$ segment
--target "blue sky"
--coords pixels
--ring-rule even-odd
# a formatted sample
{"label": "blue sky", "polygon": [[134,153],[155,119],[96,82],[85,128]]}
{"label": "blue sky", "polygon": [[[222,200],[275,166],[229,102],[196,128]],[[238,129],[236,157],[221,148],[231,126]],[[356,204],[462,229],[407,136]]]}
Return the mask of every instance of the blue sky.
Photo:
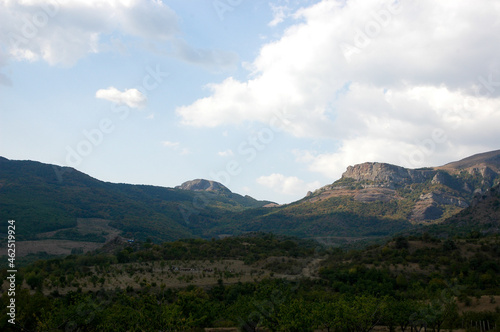
{"label": "blue sky", "polygon": [[104,1],[32,0],[16,1],[0,0],[0,155],[10,159],[26,159],[73,167],[103,181],[156,185],[172,187],[190,179],[205,178],[223,182],[231,191],[285,204],[303,197],[307,192],[337,180],[347,166],[366,161],[387,162],[411,168],[440,165],[469,155],[500,148],[500,97],[500,4],[494,0],[475,3],[468,1],[360,1],[302,1],[196,0],[190,1],[110,0]]}

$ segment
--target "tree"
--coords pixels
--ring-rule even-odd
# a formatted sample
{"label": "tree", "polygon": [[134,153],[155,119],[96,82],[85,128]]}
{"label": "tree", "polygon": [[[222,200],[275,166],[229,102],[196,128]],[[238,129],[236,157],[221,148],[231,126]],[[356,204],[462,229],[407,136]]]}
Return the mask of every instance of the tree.
{"label": "tree", "polygon": [[325,329],[329,332],[333,329],[334,330],[338,329],[342,327],[341,322],[340,311],[339,306],[337,302],[319,302],[313,306],[312,317],[316,327],[321,329]]}
{"label": "tree", "polygon": [[240,296],[228,309],[229,316],[238,326],[242,331],[249,332],[256,332],[258,328],[262,326],[262,313],[257,309],[259,308],[255,305],[256,299],[252,296],[247,296]]}
{"label": "tree", "polygon": [[27,275],[26,280],[27,284],[29,285],[32,290],[36,289],[40,291],[42,290],[43,286],[44,277],[40,274],[33,272],[31,272]]}
{"label": "tree", "polygon": [[280,305],[279,309],[278,318],[278,324],[280,328],[287,332],[300,332],[313,331],[313,319],[311,309],[312,306],[304,301],[303,299],[295,299],[290,302],[285,304]]}
{"label": "tree", "polygon": [[397,300],[393,298],[387,298],[384,302],[383,311],[383,320],[386,325],[392,330],[394,330],[394,325],[399,326],[402,332],[404,332],[411,322],[411,318],[413,314],[417,311],[419,307],[418,303],[413,300],[409,299],[405,299]]}
{"label": "tree", "polygon": [[382,312],[381,303],[382,301],[372,296],[362,295],[349,299],[340,299],[342,322],[349,332],[370,332],[376,324],[380,321]]}
{"label": "tree", "polygon": [[209,301],[209,297],[203,289],[195,287],[193,289],[179,292],[176,303],[182,310],[184,317],[191,317],[192,320],[195,327],[205,327],[210,326],[215,319],[218,312],[217,302]]}
{"label": "tree", "polygon": [[160,321],[160,327],[162,331],[186,331],[192,329],[196,323],[194,319],[190,313],[187,317],[182,313],[182,310],[180,306],[173,304],[162,306]]}
{"label": "tree", "polygon": [[408,249],[409,245],[408,239],[406,237],[400,236],[395,239],[395,248],[398,249]]}

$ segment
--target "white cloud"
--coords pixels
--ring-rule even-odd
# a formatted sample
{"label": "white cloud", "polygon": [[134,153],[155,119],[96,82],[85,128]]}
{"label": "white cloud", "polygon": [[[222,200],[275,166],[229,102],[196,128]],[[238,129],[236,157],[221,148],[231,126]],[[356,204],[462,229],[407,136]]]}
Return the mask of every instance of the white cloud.
{"label": "white cloud", "polygon": [[271,3],[270,6],[273,12],[273,19],[268,24],[268,26],[272,27],[276,26],[284,21],[284,20],[287,16],[287,13],[284,13],[289,11],[289,8],[286,6],[278,6]]}
{"label": "white cloud", "polygon": [[[78,60],[89,54],[107,51],[126,52],[127,45],[141,45],[158,53],[179,58],[184,61],[201,65],[210,69],[228,69],[236,67],[237,55],[233,52],[195,48],[179,37],[181,34],[178,17],[172,9],[159,0],[74,0],[70,1],[48,0],[13,1],[1,0],[0,5],[0,45],[4,47],[12,59],[32,61],[44,60],[51,65],[73,66]],[[147,43],[136,43],[137,38]],[[164,51],[172,48],[174,51]]]}
{"label": "white cloud", "polygon": [[144,108],[147,103],[147,97],[138,90],[134,88],[132,89],[127,89],[122,92],[117,89],[113,87],[110,87],[106,89],[101,89],[96,92],[96,98],[103,99],[110,101],[119,105],[126,105],[131,108]]}
{"label": "white cloud", "polygon": [[[372,159],[417,167],[443,163],[454,159],[457,152],[464,153],[497,149],[500,133],[497,128],[500,118],[500,46],[495,22],[500,15],[500,3],[495,0],[486,0],[479,5],[468,1],[402,0],[398,2],[391,0],[370,1],[358,0],[340,1],[324,0],[314,5],[297,11],[294,15],[300,22],[288,28],[278,40],[263,45],[254,61],[247,67],[252,70],[247,80],[241,80],[229,77],[219,83],[208,85],[210,95],[176,109],[183,124],[200,127],[212,127],[249,121],[268,123],[276,110],[284,110],[294,118],[284,129],[290,134],[299,137],[325,138],[335,140],[339,149],[328,152],[303,151],[310,169],[337,178],[347,165]],[[441,130],[446,136],[446,140],[423,152],[435,130]],[[356,52],[346,53],[346,45],[354,47]],[[415,156],[423,153],[423,157],[418,160]]]}
{"label": "white cloud", "polygon": [[295,151],[296,160],[309,165],[309,170],[320,173],[334,180],[338,179],[347,166],[367,161],[391,163],[412,168],[431,166],[438,166],[457,159],[457,155],[465,157],[480,152],[497,149],[499,136],[497,125],[500,121],[500,98],[473,97],[462,92],[451,91],[445,87],[422,86],[384,91],[373,87],[355,85],[350,88],[350,93],[339,99],[339,120],[333,128],[341,142],[340,148],[336,152]]}
{"label": "white cloud", "polygon": [[179,142],[164,141],[163,140],[162,145],[169,148],[174,148],[174,149],[178,148],[180,144]]}
{"label": "white cloud", "polygon": [[293,176],[288,177],[278,173],[274,173],[268,176],[262,176],[257,179],[257,183],[271,189],[276,192],[283,194],[290,195],[296,195],[301,194],[305,196],[306,192],[318,189],[320,186],[319,180],[311,183],[307,183],[297,177]]}
{"label": "white cloud", "polygon": [[232,150],[230,149],[227,150],[218,152],[218,155],[222,157],[224,157],[233,156],[234,154]]}
{"label": "white cloud", "polygon": [[7,50],[15,60],[26,60],[33,61],[42,59],[52,65],[59,64],[69,66],[73,64],[80,58],[90,53],[96,53],[114,44],[107,45],[102,36],[123,35],[157,41],[162,41],[170,39],[178,32],[178,20],[176,14],[167,6],[160,1],[120,0],[99,1],[95,0],[88,1],[84,0],[64,1],[30,0],[32,1],[0,1],[0,40],[5,41]]}
{"label": "white cloud", "polygon": [[164,147],[171,149],[178,152],[178,153],[182,155],[186,155],[190,153],[189,149],[187,148],[183,148],[179,142],[166,141],[162,141],[164,142],[161,142]]}

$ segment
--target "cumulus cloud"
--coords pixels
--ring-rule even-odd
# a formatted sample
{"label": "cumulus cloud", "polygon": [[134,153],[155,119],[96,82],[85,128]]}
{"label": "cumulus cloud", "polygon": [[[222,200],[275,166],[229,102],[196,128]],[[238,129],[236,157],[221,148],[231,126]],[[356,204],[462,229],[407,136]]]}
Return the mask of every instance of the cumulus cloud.
{"label": "cumulus cloud", "polygon": [[[201,65],[208,68],[223,69],[233,68],[238,60],[235,53],[216,50],[195,48],[180,38],[179,18],[172,9],[159,0],[76,0],[68,1],[46,0],[10,1],[2,0],[0,5],[0,46],[4,47],[12,59],[19,61],[23,60],[32,61],[42,60],[54,65],[71,66],[86,55],[108,51],[126,52],[127,46],[138,40],[146,41],[142,44],[158,53],[176,57],[184,61]],[[174,51],[164,51],[172,47]]]}
{"label": "cumulus cloud", "polygon": [[308,183],[294,176],[290,176],[288,177],[282,174],[274,173],[268,176],[262,176],[257,179],[257,183],[271,189],[276,192],[283,194],[290,195],[295,195],[302,194],[305,196],[306,192],[318,189],[320,185],[319,181]]}
{"label": "cumulus cloud", "polygon": [[26,60],[33,61],[42,59],[52,65],[59,64],[69,66],[73,64],[80,58],[90,53],[96,53],[110,45],[104,45],[103,36],[124,35],[157,41],[166,40],[173,37],[178,31],[178,18],[174,12],[160,1],[118,0],[99,1],[95,0],[88,1],[84,0],[64,1],[32,0],[28,1],[0,1],[0,40],[6,41],[6,47],[11,56],[16,60]]}
{"label": "cumulus cloud", "polygon": [[165,141],[163,141],[162,144],[163,146],[171,148],[178,148],[180,144],[179,142]]}
{"label": "cumulus cloud", "polygon": [[[310,169],[331,176],[338,176],[349,164],[373,159],[417,167],[453,160],[457,152],[466,153],[498,148],[500,133],[495,126],[500,118],[500,47],[495,26],[500,13],[500,6],[496,0],[485,0],[480,7],[469,1],[402,0],[397,2],[390,0],[372,1],[354,0],[342,1],[324,0],[309,7],[298,10],[292,15],[299,21],[287,29],[279,39],[262,46],[258,55],[250,65],[251,72],[246,80],[229,77],[221,82],[208,85],[209,95],[176,109],[183,125],[209,127],[253,121],[268,123],[276,110],[286,110],[294,119],[283,129],[293,136],[328,139],[334,142],[335,149],[329,152],[301,151],[299,159],[307,163]],[[433,148],[424,149],[433,142],[433,134],[437,129],[447,138],[433,143]]]}
{"label": "cumulus cloud", "polygon": [[432,86],[405,87],[398,89],[384,91],[378,88],[356,85],[351,87],[351,93],[339,99],[339,108],[343,110],[338,115],[338,121],[333,128],[340,142],[340,148],[334,152],[322,152],[303,150],[295,150],[296,160],[309,165],[311,171],[318,172],[332,179],[338,179],[347,166],[367,161],[386,162],[412,168],[442,165],[460,156],[464,157],[480,152],[496,149],[499,136],[497,126],[500,121],[500,98],[489,98],[481,96],[470,96],[463,92],[454,92],[443,86],[438,87]]}
{"label": "cumulus cloud", "polygon": [[2,73],[2,68],[6,66],[7,64],[7,56],[0,47],[0,85],[11,86],[12,84],[12,82],[8,76],[4,73]]}
{"label": "cumulus cloud", "polygon": [[119,105],[125,105],[131,108],[144,108],[147,103],[147,97],[138,90],[134,88],[132,89],[127,89],[122,92],[117,89],[113,87],[110,87],[106,89],[101,89],[96,92],[96,98],[103,99],[110,101]]}
{"label": "cumulus cloud", "polygon": [[171,149],[178,152],[182,155],[185,155],[190,153],[189,149],[181,147],[181,146],[180,142],[164,141],[162,142],[161,142],[164,147]]}
{"label": "cumulus cloud", "polygon": [[227,150],[218,152],[218,155],[222,157],[224,157],[233,156],[234,154],[232,150],[230,149]]}
{"label": "cumulus cloud", "polygon": [[274,4],[270,4],[273,14],[273,19],[267,24],[272,27],[273,27],[283,22],[287,15],[287,13],[290,9],[286,6],[278,6]]}

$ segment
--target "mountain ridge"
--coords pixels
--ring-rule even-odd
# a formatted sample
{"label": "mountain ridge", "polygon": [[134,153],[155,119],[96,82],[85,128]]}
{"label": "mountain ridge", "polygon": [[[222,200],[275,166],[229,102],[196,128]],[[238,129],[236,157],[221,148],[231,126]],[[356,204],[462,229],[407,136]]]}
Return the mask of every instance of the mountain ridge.
{"label": "mountain ridge", "polygon": [[[20,240],[37,240],[37,234],[66,230],[72,230],[75,240],[87,237],[76,234],[77,219],[96,219],[109,220],[109,225],[121,231],[124,236],[146,239],[148,237],[164,240],[203,236],[203,227],[217,222],[216,216],[253,207],[259,207],[270,203],[230,192],[224,195],[214,192],[204,192],[202,196],[199,192],[148,185],[133,185],[100,181],[75,169],[32,161],[18,161],[0,157],[0,217],[4,220],[16,219],[21,231],[17,233]],[[98,233],[95,238],[101,237]]]}
{"label": "mountain ridge", "polygon": [[209,238],[253,232],[265,232],[309,238],[313,237],[365,239],[387,236],[422,225],[441,223],[471,205],[476,195],[481,195],[500,182],[500,175],[495,167],[500,151],[493,151],[464,161],[446,164],[452,171],[439,168],[409,169],[391,164],[368,162],[348,167],[340,179],[319,189],[298,201],[269,208],[272,202],[260,201],[234,193],[218,182],[202,179],[189,180],[174,188],[143,185],[118,184],[101,181],[74,169],[31,161],[12,161],[0,156],[0,219],[15,219],[21,230],[18,234],[20,240],[40,241],[60,239],[74,241],[106,241],[108,235],[116,233],[125,238],[150,239],[157,242],[185,238]]}
{"label": "mountain ridge", "polygon": [[385,202],[401,200],[407,200],[412,206],[407,213],[407,218],[413,223],[424,223],[441,221],[464,208],[468,207],[475,194],[481,194],[500,182],[500,149],[488,152],[477,154],[458,161],[445,164],[444,166],[412,169],[386,163],[374,162],[367,162],[347,167],[341,178],[333,183],[322,187],[307,195],[304,200],[315,202],[336,197],[351,197],[356,201],[367,203],[378,201]]}

